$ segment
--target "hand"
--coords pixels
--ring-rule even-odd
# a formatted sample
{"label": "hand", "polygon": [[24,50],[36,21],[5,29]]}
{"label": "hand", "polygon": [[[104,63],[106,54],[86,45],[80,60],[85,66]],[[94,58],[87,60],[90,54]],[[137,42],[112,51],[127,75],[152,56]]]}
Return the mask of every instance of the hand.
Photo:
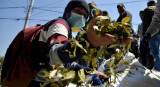
{"label": "hand", "polygon": [[149,43],[151,36],[151,34],[150,33],[146,33],[143,38],[143,44],[147,47],[149,47]]}
{"label": "hand", "polygon": [[125,44],[129,43],[133,41],[133,38],[131,37],[130,37],[123,39],[124,40],[120,43],[117,44]]}
{"label": "hand", "polygon": [[105,34],[105,36],[101,37],[99,37],[97,36],[95,31],[94,31],[93,27],[96,23],[96,17],[100,15],[102,15],[102,10],[99,10],[99,14],[94,16],[90,22],[89,25],[89,27],[86,34],[87,34],[87,38],[91,44],[91,45],[96,47],[99,46],[105,46],[112,43],[113,42],[117,40],[117,38],[113,35],[109,34]]}
{"label": "hand", "polygon": [[107,77],[108,76],[96,70],[94,70],[95,73],[98,77],[100,79]]}
{"label": "hand", "polygon": [[[94,16],[90,22],[89,25],[88,29],[86,35],[87,33],[87,38],[92,46],[96,47],[99,46],[105,46],[112,43],[113,42],[117,40],[117,38],[113,35],[107,33],[103,36],[102,37],[98,37],[96,34],[96,32],[93,28],[94,25],[96,25],[96,17],[100,15],[102,15],[102,11],[100,10],[99,9],[99,14]],[[133,39],[134,38],[130,37],[125,39],[120,43],[118,44],[124,44],[129,43],[133,41]]]}

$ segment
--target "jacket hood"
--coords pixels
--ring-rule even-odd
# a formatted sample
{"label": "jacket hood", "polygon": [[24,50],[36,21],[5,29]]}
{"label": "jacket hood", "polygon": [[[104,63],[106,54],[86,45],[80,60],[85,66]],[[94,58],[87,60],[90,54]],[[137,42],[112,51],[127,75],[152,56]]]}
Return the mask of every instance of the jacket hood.
{"label": "jacket hood", "polygon": [[87,12],[89,16],[89,14],[90,12],[89,7],[86,1],[84,0],[71,0],[67,5],[64,11],[63,18],[65,19],[66,18],[66,14],[70,12],[72,12],[70,11],[76,7],[80,7],[84,8]]}

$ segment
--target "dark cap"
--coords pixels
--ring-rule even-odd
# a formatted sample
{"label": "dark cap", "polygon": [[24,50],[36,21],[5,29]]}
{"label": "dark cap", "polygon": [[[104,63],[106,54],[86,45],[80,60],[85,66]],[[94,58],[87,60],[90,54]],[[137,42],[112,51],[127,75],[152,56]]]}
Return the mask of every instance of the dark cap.
{"label": "dark cap", "polygon": [[82,7],[83,8],[87,11],[88,15],[90,11],[89,8],[88,3],[84,0],[71,0],[67,5],[64,11],[63,18],[65,18],[67,13],[70,12],[72,12],[70,11],[76,7]]}
{"label": "dark cap", "polygon": [[151,1],[148,1],[147,6],[155,6],[156,4],[157,3],[153,0],[149,0]]}
{"label": "dark cap", "polygon": [[125,8],[124,4],[123,3],[119,3],[117,6],[117,9],[120,5],[120,7],[124,7]]}

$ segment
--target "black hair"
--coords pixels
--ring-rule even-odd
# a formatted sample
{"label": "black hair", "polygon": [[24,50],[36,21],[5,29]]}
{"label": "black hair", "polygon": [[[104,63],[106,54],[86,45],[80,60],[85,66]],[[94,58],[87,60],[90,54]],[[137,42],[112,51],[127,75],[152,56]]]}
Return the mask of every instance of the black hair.
{"label": "black hair", "polygon": [[139,13],[140,14],[145,12],[143,11],[142,9]]}
{"label": "black hair", "polygon": [[125,8],[124,4],[123,3],[119,3],[117,6],[117,9],[120,5],[120,7],[124,7]]}
{"label": "black hair", "polygon": [[108,12],[107,11],[103,11],[103,16],[104,14],[108,15]]}
{"label": "black hair", "polygon": [[156,5],[155,1],[149,1],[147,4],[147,6],[155,6]]}

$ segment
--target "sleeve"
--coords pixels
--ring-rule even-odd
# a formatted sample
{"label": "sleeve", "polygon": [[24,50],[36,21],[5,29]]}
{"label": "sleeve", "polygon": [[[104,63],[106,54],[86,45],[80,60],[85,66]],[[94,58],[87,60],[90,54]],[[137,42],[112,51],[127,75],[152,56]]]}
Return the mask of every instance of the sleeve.
{"label": "sleeve", "polygon": [[150,33],[151,35],[152,36],[157,33],[158,33],[158,32],[160,29],[160,0],[157,0],[156,8],[155,11],[154,15],[152,19],[152,21],[146,32],[146,33]]}
{"label": "sleeve", "polygon": [[[65,50],[67,50],[73,52],[74,48],[71,48],[71,44],[68,40],[68,36],[67,38],[64,34],[65,33],[68,31],[62,31],[58,33],[56,32],[55,31],[59,29],[65,30],[66,29],[67,30],[65,27],[60,27],[60,26],[55,28],[53,24],[52,26],[48,28],[52,30],[48,30],[51,31],[52,31],[52,33],[54,33],[55,34],[50,37],[49,38],[47,42],[49,45],[50,50],[49,51],[50,59],[50,63],[49,61],[50,65],[56,64],[55,63],[59,62],[65,65],[65,64],[74,62],[75,61],[82,57],[84,54],[81,53],[81,50],[78,46],[76,52],[76,57],[74,58],[70,58],[69,56],[69,52],[65,52]],[[86,43],[82,41],[82,42],[79,43],[82,44],[84,47]],[[62,42],[62,44],[61,44],[58,42]],[[53,32],[53,29],[55,29],[54,32]],[[65,28],[65,29],[63,29],[61,28]]]}
{"label": "sleeve", "polygon": [[[57,49],[58,55],[61,60],[64,64],[71,63],[75,61],[81,59],[79,58],[83,58],[81,57],[85,55],[85,52],[82,52],[81,47],[80,49],[77,45],[76,53],[76,57],[74,58],[70,58],[69,56],[69,52],[65,52],[63,51],[67,50],[71,52],[75,51],[73,50],[75,49],[71,47],[71,43],[70,42],[66,42],[65,44]],[[77,39],[80,45],[81,44],[84,48],[86,46],[86,42],[85,41],[81,41],[77,36],[76,40]],[[87,39],[85,40],[88,41],[86,34],[84,34],[81,38]],[[91,49],[91,46],[90,47]]]}
{"label": "sleeve", "polygon": [[127,11],[127,15],[126,16],[131,18],[132,20],[132,14],[131,13]]}
{"label": "sleeve", "polygon": [[139,23],[138,26],[137,33],[139,33],[140,25]]}
{"label": "sleeve", "polygon": [[138,24],[137,35],[138,39],[140,35],[140,24]]}
{"label": "sleeve", "polygon": [[49,49],[50,63],[49,61],[50,65],[52,65],[58,62],[62,63],[62,62],[59,58],[57,51],[58,48],[61,47],[60,43],[58,42],[62,42],[63,45],[63,41],[64,42],[68,41],[68,30],[63,24],[59,23],[54,23],[56,24],[52,24],[49,28],[46,35],[47,39],[47,42]]}
{"label": "sleeve", "polygon": [[132,27],[132,14],[131,13],[127,11],[127,17],[130,17],[130,21],[127,23],[131,24]]}
{"label": "sleeve", "polygon": [[79,69],[84,69],[88,71],[91,71],[92,69],[88,67],[86,67],[75,62],[74,61],[71,65],[70,69],[76,71],[81,70]]}

